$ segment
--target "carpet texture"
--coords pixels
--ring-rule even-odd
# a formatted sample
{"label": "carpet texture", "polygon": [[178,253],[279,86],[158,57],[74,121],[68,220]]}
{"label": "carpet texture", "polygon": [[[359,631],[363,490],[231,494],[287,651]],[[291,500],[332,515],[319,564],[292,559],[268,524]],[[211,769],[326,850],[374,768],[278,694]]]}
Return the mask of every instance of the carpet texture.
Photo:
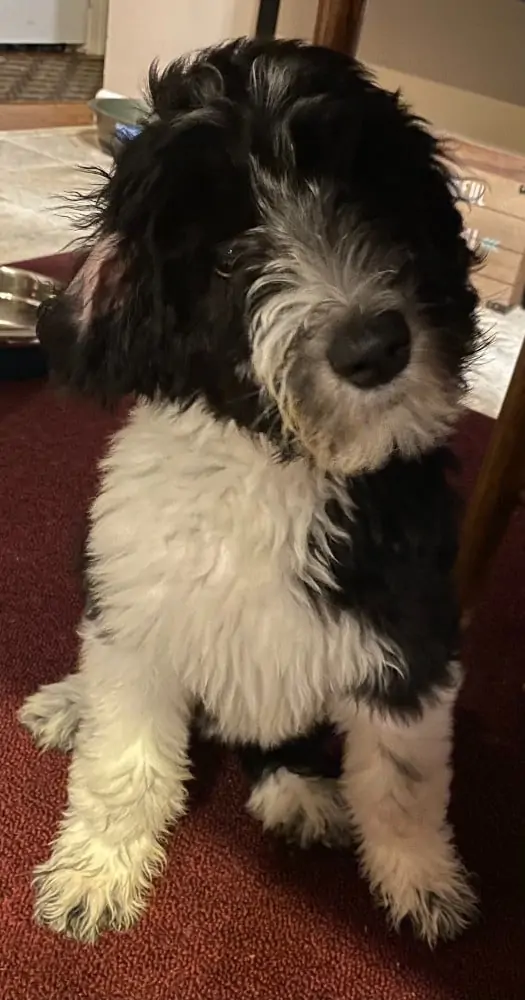
{"label": "carpet texture", "polygon": [[[38,381],[0,385],[0,1000],[481,1000],[522,1000],[525,996],[524,778],[525,770],[525,513],[517,513],[463,651],[469,674],[458,711],[456,765],[452,812],[461,849],[469,867],[477,873],[483,913],[480,923],[457,942],[430,953],[406,932],[399,937],[389,934],[382,915],[373,909],[366,885],[359,879],[351,852],[298,851],[264,835],[243,810],[247,787],[230,755],[205,746],[196,749],[192,810],[170,839],[168,867],[139,926],[127,934],[108,934],[93,948],[86,948],[37,928],[31,921],[31,867],[45,856],[65,801],[66,759],[58,753],[39,754],[14,717],[19,704],[39,684],[57,679],[74,666],[80,599],[71,559],[87,502],[96,488],[96,465],[114,421],[86,402],[67,400]],[[473,415],[464,419],[455,444],[464,465],[462,488],[470,490],[490,429],[490,421]]]}

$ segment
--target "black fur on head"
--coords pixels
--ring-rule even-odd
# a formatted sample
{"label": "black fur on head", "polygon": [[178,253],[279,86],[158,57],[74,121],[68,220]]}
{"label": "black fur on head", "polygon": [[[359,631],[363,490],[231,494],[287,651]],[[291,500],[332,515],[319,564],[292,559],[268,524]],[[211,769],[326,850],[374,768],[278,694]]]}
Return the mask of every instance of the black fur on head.
{"label": "black fur on head", "polygon": [[155,66],[150,73],[150,113],[140,134],[125,145],[103,187],[92,196],[95,214],[89,257],[68,288],[42,315],[38,331],[56,372],[70,385],[110,400],[131,392],[187,404],[198,397],[217,415],[272,435],[276,441],[306,452],[321,466],[345,473],[378,466],[394,450],[410,455],[431,446],[445,433],[455,413],[465,367],[477,344],[476,299],[468,274],[475,259],[461,235],[462,225],[438,143],[395,95],[377,88],[360,65],[339,53],[294,42],[237,40],[176,61],[161,73]]}

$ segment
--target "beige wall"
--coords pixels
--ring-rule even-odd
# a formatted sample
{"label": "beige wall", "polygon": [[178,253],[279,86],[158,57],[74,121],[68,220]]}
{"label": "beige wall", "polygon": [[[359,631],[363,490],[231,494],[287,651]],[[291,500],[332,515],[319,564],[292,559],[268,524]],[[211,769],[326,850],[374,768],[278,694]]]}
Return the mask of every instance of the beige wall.
{"label": "beige wall", "polygon": [[281,37],[294,37],[312,41],[317,12],[318,0],[281,0],[281,4],[277,30],[277,34]]}
{"label": "beige wall", "polygon": [[139,96],[150,62],[156,57],[163,63],[191,49],[210,44],[233,35],[246,34],[253,31],[258,0],[110,0],[104,79],[104,88],[131,96]]}
{"label": "beige wall", "polygon": [[[207,45],[229,37],[254,33],[259,0],[109,0],[108,33],[104,77],[104,88],[130,96],[139,96],[151,60],[158,57],[162,64],[191,49]],[[280,36],[312,37],[318,0],[282,0],[282,4],[277,32]]]}
{"label": "beige wall", "polygon": [[430,119],[438,129],[455,132],[477,141],[525,152],[525,3],[514,0],[392,0],[368,0],[358,56],[375,69],[380,83],[392,89],[400,87],[419,113]]}
{"label": "beige wall", "polygon": [[360,56],[371,63],[488,96],[503,101],[525,105],[525,4],[515,0],[404,0],[368,0],[360,45]]}

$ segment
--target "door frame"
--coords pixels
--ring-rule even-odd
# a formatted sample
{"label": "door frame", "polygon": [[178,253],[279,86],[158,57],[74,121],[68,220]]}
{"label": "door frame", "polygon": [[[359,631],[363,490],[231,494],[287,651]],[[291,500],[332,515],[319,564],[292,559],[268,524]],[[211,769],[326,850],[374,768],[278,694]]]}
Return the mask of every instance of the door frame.
{"label": "door frame", "polygon": [[89,0],[87,16],[85,50],[88,55],[104,56],[106,50],[107,32],[109,0]]}

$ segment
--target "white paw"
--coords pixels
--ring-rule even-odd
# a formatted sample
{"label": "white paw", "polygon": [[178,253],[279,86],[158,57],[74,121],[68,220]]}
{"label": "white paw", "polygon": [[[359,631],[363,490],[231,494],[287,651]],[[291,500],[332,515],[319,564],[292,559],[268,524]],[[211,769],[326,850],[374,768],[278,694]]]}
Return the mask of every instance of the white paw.
{"label": "white paw", "polygon": [[150,850],[145,855],[144,844],[118,845],[107,846],[92,838],[89,843],[73,842],[66,834],[59,837],[50,860],[36,867],[34,875],[35,899],[35,918],[38,923],[58,933],[65,934],[83,943],[93,943],[103,930],[127,930],[138,919],[145,905],[145,896],[152,878],[163,866],[164,854],[158,843],[150,844]]}
{"label": "white paw", "polygon": [[41,687],[36,693],[27,698],[18,713],[19,720],[32,734],[37,745],[43,749],[57,748],[63,750],[71,750],[80,719],[79,683],[76,674],[59,682]]}
{"label": "white paw", "polygon": [[410,920],[416,935],[433,948],[439,940],[453,939],[463,932],[477,916],[477,901],[468,879],[468,875],[451,842],[449,831],[445,830],[442,835],[436,834],[434,844],[425,843],[421,846],[409,839],[405,842],[387,843],[371,851],[364,846],[362,856],[363,865],[377,899],[387,910],[393,926],[397,930],[403,921]]}
{"label": "white paw", "polygon": [[330,847],[347,845],[351,839],[350,820],[339,793],[339,783],[334,780],[300,775],[280,767],[276,772],[264,777],[253,789],[247,804],[248,812],[263,824],[264,828],[280,835],[304,848],[316,842]]}

